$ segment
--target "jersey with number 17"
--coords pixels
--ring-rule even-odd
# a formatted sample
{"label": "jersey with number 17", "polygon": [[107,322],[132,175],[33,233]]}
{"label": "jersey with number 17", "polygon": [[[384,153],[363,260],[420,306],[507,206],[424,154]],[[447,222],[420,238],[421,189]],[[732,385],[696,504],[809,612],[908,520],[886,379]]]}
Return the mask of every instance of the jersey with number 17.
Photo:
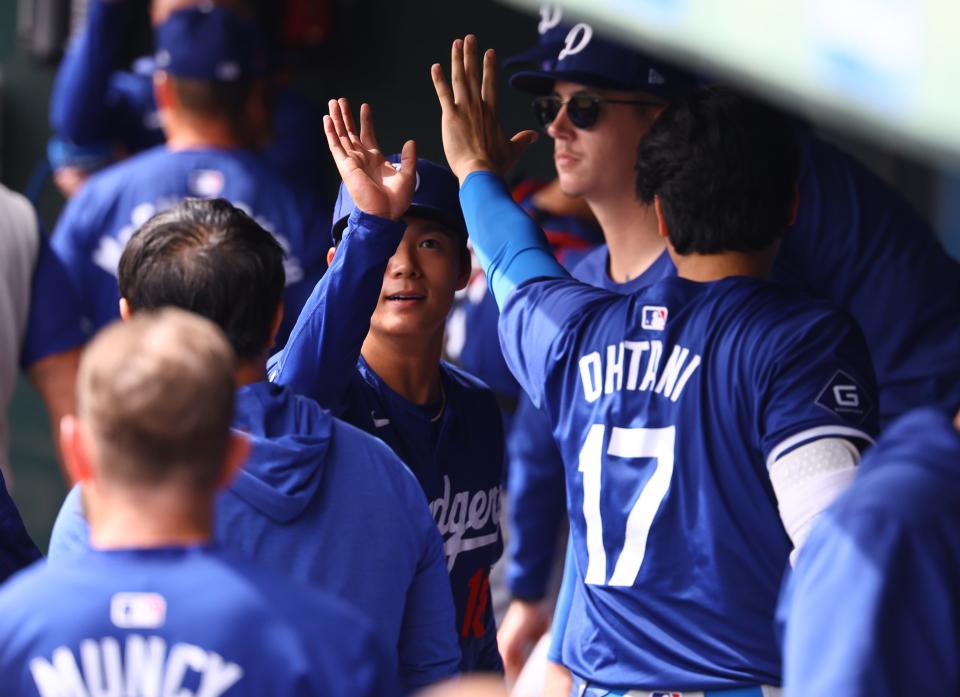
{"label": "jersey with number 17", "polygon": [[764,281],[739,276],[701,284],[674,276],[626,297],[565,278],[532,280],[515,289],[503,309],[499,329],[507,363],[534,402],[545,406],[566,467],[567,497],[581,601],[572,607],[563,644],[563,661],[574,673],[604,687],[705,690],[780,683],[780,659],[772,624],[778,589],[792,546],[779,517],[767,467],[788,451],[820,437],[841,437],[868,444],[876,431],[877,402],[875,380],[866,344],[854,321],[825,303],[797,296]]}

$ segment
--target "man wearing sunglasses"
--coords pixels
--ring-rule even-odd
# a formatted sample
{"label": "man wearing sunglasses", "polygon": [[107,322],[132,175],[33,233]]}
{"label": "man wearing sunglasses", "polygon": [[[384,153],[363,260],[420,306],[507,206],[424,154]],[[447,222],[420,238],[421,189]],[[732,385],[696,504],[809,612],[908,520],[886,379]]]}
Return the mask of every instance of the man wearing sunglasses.
{"label": "man wearing sunglasses", "polygon": [[[960,403],[960,267],[945,254],[926,222],[894,191],[849,156],[821,140],[803,125],[793,124],[801,156],[798,217],[784,237],[772,274],[782,284],[827,300],[852,315],[864,331],[873,358],[880,389],[880,422],[884,425],[912,408],[935,404],[955,412]],[[558,177],[566,193],[585,196],[602,227],[607,244],[588,254],[572,271],[573,276],[592,285],[628,294],[675,272],[650,222],[652,213],[636,201],[631,187],[637,147],[659,110],[655,107],[606,103],[602,99],[670,99],[684,87],[666,67],[645,66],[639,54],[599,39],[588,25],[574,25],[562,40],[543,51],[541,70],[517,73],[511,80],[513,87],[536,94],[533,113],[554,140]],[[538,538],[512,543],[514,549],[538,549],[555,537],[555,528],[545,529],[542,522],[555,519],[542,513],[515,528],[514,537],[531,536]],[[652,81],[631,94],[611,90],[632,70],[638,82]],[[557,465],[545,461],[532,466],[560,475]],[[576,94],[600,97],[595,107],[586,99],[571,100]],[[511,487],[507,495],[513,501],[524,495]],[[542,482],[543,475],[516,479]]]}

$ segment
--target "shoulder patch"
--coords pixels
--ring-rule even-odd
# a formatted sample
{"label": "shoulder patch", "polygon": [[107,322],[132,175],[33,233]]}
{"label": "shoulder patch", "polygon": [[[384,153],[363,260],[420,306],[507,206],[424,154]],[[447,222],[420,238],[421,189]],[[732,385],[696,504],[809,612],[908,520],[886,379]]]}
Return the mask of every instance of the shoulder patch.
{"label": "shoulder patch", "polygon": [[833,413],[847,421],[856,424],[860,424],[870,412],[873,407],[871,399],[857,381],[843,371],[838,370],[822,390],[815,401],[817,405]]}

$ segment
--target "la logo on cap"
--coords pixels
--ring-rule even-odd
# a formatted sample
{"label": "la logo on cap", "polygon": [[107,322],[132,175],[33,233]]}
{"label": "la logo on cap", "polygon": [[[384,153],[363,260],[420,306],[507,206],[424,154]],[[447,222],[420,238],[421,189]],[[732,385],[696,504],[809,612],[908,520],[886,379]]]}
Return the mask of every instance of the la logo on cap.
{"label": "la logo on cap", "polygon": [[538,25],[538,34],[543,35],[556,27],[561,23],[563,14],[562,9],[553,5],[544,5],[539,8],[541,19]]}
{"label": "la logo on cap", "polygon": [[558,60],[563,60],[567,57],[578,54],[584,50],[593,38],[593,29],[589,24],[583,23],[578,23],[571,28],[566,37],[564,43],[564,47],[560,52],[558,56]]}

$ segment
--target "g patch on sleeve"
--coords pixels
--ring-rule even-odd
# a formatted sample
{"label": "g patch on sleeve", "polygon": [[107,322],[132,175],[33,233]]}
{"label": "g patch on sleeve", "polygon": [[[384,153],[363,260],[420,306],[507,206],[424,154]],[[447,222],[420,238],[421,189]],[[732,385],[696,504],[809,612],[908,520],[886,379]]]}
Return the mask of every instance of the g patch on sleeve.
{"label": "g patch on sleeve", "polygon": [[838,370],[822,390],[815,401],[817,405],[831,412],[852,424],[859,425],[871,411],[873,407],[872,400],[858,382],[842,370]]}

